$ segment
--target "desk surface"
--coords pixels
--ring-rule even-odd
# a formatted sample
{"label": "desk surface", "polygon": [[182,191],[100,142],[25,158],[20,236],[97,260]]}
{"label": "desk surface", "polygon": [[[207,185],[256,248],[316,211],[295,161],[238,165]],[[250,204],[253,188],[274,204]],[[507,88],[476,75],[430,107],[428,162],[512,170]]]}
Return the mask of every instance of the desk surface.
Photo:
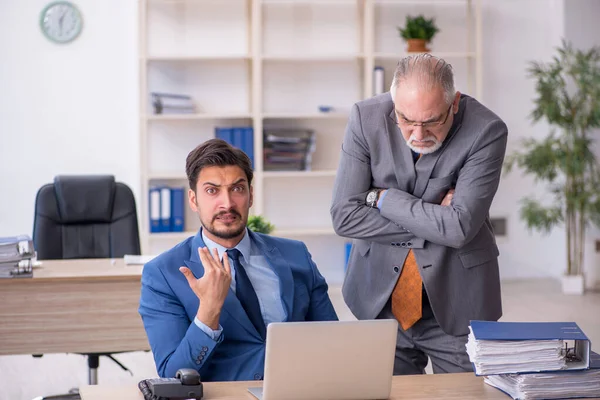
{"label": "desk surface", "polygon": [[108,352],[148,350],[149,346],[138,309],[141,286],[142,265],[125,265],[122,259],[83,259],[79,260],[43,260],[41,266],[34,268],[34,278],[0,279],[0,332],[0,355],[15,354],[24,354]]}
{"label": "desk surface", "polygon": [[40,266],[34,267],[33,274],[33,278],[5,279],[0,279],[0,285],[14,285],[22,283],[29,284],[33,282],[63,281],[71,281],[76,280],[83,281],[87,281],[91,279],[114,280],[140,280],[143,265],[125,265],[123,259],[75,259],[73,260],[42,260]]}
{"label": "desk surface", "polygon": [[[433,399],[490,399],[505,400],[510,398],[500,391],[483,383],[483,377],[478,377],[471,373],[464,373],[460,374],[454,374],[399,376],[393,377],[391,399],[414,399],[418,400]],[[212,400],[256,399],[247,391],[247,387],[256,387],[261,386],[261,382],[251,381],[249,382],[217,382],[204,384],[204,399]],[[84,386],[80,388],[81,400],[143,400],[143,397],[136,386],[115,387],[103,386]]]}

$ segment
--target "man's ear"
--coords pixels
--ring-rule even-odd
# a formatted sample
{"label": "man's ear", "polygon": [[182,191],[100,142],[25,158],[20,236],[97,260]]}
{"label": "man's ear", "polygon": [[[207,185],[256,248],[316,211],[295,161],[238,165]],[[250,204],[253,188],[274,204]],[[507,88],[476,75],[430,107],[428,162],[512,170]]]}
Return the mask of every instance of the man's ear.
{"label": "man's ear", "polygon": [[253,187],[251,184],[249,188],[250,190],[249,207],[250,209],[253,205]]}
{"label": "man's ear", "polygon": [[453,114],[455,114],[458,112],[461,93],[458,91],[457,90],[453,103]]}
{"label": "man's ear", "polygon": [[191,189],[189,189],[188,192],[188,201],[189,205],[192,210],[193,211],[197,213],[198,211],[197,201],[196,196],[196,192]]}

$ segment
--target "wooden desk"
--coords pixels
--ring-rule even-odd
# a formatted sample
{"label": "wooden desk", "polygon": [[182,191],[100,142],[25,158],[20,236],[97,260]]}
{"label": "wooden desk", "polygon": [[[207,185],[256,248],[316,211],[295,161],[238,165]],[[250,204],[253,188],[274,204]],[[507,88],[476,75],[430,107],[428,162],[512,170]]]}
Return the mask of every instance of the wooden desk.
{"label": "wooden desk", "polygon": [[34,268],[34,278],[0,279],[0,355],[25,354],[109,352],[148,350],[149,346],[138,310],[140,291],[141,265],[126,266],[122,259],[88,259],[84,260],[45,260],[40,267]]}
{"label": "wooden desk", "polygon": [[[476,399],[489,399],[506,400],[510,398],[499,390],[483,383],[483,377],[477,377],[472,373],[463,373],[459,374],[421,375],[415,376],[397,376],[393,377],[391,399],[412,399],[416,400],[423,399],[459,399],[463,400]],[[226,382],[204,383],[204,399],[232,400],[239,399],[255,399],[247,390],[247,388],[261,386],[261,382],[252,381],[248,382]],[[144,400],[136,386],[113,387],[103,386],[84,386],[80,388],[81,400]]]}

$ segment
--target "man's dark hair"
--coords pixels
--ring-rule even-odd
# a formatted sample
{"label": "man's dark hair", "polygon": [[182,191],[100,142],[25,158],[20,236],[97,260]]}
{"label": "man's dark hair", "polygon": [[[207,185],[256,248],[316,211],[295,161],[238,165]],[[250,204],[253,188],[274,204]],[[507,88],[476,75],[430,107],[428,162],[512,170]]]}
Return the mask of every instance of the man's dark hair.
{"label": "man's dark hair", "polygon": [[186,159],[186,172],[190,188],[195,191],[198,177],[202,169],[206,167],[217,166],[221,167],[228,166],[238,166],[245,172],[249,186],[252,182],[253,176],[253,172],[250,159],[242,150],[233,147],[228,143],[221,139],[211,139],[198,146],[189,153]]}

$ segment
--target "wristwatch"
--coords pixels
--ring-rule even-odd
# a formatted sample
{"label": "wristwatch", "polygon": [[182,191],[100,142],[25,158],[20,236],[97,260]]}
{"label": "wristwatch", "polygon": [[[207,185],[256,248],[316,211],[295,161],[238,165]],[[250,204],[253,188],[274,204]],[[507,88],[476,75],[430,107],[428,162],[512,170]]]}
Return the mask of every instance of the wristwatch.
{"label": "wristwatch", "polygon": [[380,189],[375,189],[368,192],[366,199],[366,204],[371,207],[376,207],[379,195]]}

